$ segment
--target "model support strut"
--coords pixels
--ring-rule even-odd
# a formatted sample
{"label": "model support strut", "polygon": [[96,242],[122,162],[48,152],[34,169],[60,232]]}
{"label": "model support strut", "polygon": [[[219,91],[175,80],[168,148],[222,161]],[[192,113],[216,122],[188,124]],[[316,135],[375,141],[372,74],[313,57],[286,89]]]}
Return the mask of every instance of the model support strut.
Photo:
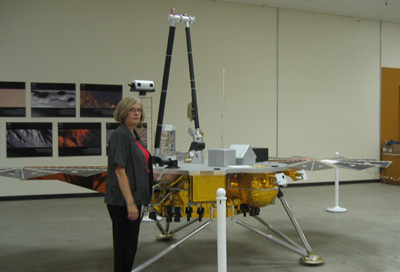
{"label": "model support strut", "polygon": [[192,113],[194,118],[195,128],[195,137],[196,135],[195,141],[201,141],[201,136],[199,131],[200,127],[199,121],[198,110],[196,92],[195,78],[194,73],[193,58],[191,42],[190,28],[187,23],[186,29],[185,27],[187,45],[188,61],[189,65],[190,79],[191,88],[192,108]]}
{"label": "model support strut", "polygon": [[155,140],[155,156],[160,156],[160,147],[162,128],[164,116],[168,84],[170,70],[173,47],[173,43],[175,34],[175,26],[170,25],[169,32],[168,41],[164,69],[162,85],[159,108],[157,124]]}
{"label": "model support strut", "polygon": [[270,225],[257,216],[254,217],[271,231],[276,234],[279,238],[276,237],[270,234],[265,233],[246,223],[238,219],[234,219],[236,223],[249,229],[274,242],[302,256],[299,260],[301,264],[308,265],[319,265],[324,263],[325,259],[322,257],[314,254],[306,238],[283,195],[282,191],[279,188],[278,197],[298,234],[304,245],[304,248],[282,233],[278,230],[274,228]]}
{"label": "model support strut", "polygon": [[168,253],[174,249],[179,245],[187,240],[199,232],[206,227],[211,223],[212,219],[210,219],[197,228],[193,231],[188,234],[178,241],[172,244],[168,247],[157,254],[145,262],[134,269],[133,268],[132,272],[136,272],[141,271]]}

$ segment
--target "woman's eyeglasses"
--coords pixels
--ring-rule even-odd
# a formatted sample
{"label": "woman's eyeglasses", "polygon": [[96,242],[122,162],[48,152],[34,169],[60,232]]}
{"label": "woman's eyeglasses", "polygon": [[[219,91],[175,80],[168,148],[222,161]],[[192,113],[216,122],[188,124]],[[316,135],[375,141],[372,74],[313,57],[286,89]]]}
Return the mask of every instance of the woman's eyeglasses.
{"label": "woman's eyeglasses", "polygon": [[136,113],[137,112],[138,113],[142,113],[142,109],[138,109],[132,108],[128,111]]}

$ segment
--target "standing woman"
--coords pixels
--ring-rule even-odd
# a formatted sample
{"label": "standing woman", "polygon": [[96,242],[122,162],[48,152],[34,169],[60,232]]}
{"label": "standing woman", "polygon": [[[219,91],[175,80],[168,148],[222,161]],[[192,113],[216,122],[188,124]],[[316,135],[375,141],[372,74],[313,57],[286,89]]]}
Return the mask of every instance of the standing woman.
{"label": "standing woman", "polygon": [[135,129],[138,124],[143,121],[144,117],[142,110],[142,105],[134,97],[126,97],[119,102],[114,113],[114,119],[121,124],[117,127],[110,137],[108,149],[108,171],[106,185],[105,201],[112,221],[113,235],[114,261],[114,272],[130,272],[132,269],[137,248],[139,232],[141,220],[141,207],[150,203],[153,181],[152,160],[151,155],[141,141],[138,134]]}

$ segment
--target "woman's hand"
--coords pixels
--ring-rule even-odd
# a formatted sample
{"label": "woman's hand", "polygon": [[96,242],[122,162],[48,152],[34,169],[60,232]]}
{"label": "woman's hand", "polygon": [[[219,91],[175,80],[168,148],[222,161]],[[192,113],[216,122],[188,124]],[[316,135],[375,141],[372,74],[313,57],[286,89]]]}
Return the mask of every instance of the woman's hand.
{"label": "woman's hand", "polygon": [[139,210],[136,204],[134,203],[132,204],[128,204],[127,207],[128,216],[127,216],[130,221],[133,221],[138,219],[139,217]]}

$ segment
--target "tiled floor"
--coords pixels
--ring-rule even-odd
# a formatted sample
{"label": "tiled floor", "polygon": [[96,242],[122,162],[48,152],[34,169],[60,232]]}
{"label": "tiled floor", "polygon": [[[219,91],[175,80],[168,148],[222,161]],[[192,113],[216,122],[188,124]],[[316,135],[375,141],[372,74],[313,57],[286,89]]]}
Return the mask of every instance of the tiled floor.
{"label": "tiled floor", "polygon": [[[400,202],[400,186],[377,183],[361,183],[340,185],[340,205],[348,209],[346,213],[337,214],[325,212],[326,208],[334,206],[334,186],[289,187],[283,189],[285,197],[315,253],[325,258],[326,262],[322,266],[310,267],[299,264],[299,255],[276,244],[227,218],[227,253],[228,271],[274,271],[357,272],[363,271],[400,272],[400,218],[399,214]],[[0,272],[11,272],[28,271],[33,272],[54,271],[65,272],[112,271],[112,248],[111,223],[102,197],[13,201],[0,201]],[[143,270],[160,272],[169,271],[218,271],[216,234],[218,228],[215,220],[201,231]],[[155,237],[159,232],[154,223],[143,222],[141,230],[139,248],[135,263],[136,267],[183,237],[202,223],[195,223],[188,228],[177,233],[177,237],[170,241],[156,241]],[[300,243],[298,236],[280,202],[276,199],[276,204],[262,208],[260,217]],[[255,218],[238,216],[239,219],[269,233]],[[175,222],[172,228],[177,226]]]}

